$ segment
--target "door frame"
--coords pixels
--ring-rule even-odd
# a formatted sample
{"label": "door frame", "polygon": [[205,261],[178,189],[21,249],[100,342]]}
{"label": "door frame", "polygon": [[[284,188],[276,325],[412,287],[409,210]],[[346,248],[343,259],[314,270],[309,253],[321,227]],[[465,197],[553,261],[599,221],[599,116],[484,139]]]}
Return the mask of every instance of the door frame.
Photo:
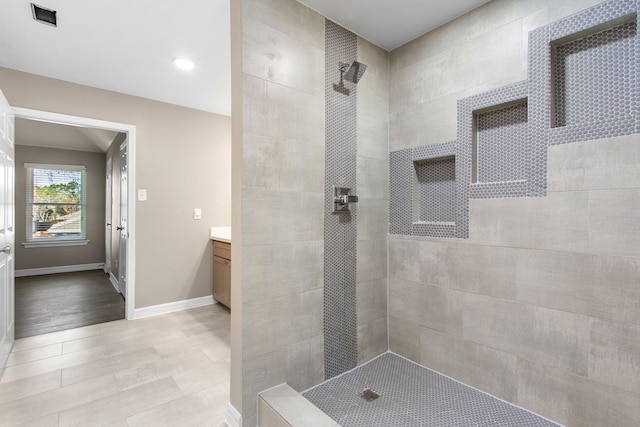
{"label": "door frame", "polygon": [[128,178],[127,193],[127,208],[129,237],[127,241],[127,253],[126,257],[127,265],[126,275],[127,285],[125,299],[125,319],[134,319],[135,301],[135,201],[132,197],[135,193],[135,180],[136,126],[134,125],[76,116],[24,108],[12,107],[16,118],[20,118],[66,125],[96,128],[118,132],[126,133],[129,144],[127,162]]}

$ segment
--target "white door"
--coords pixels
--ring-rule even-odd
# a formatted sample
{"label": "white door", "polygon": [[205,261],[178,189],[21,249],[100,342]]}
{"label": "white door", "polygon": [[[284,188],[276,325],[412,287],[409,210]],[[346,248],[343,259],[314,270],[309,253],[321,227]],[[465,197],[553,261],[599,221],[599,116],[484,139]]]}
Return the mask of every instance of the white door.
{"label": "white door", "polygon": [[113,169],[112,158],[107,159],[105,183],[106,186],[105,191],[105,204],[106,210],[105,215],[106,219],[105,234],[105,265],[104,270],[107,274],[111,274],[112,243],[112,208],[113,204],[112,187],[112,179]]}
{"label": "white door", "polygon": [[119,281],[119,286],[121,294],[126,298],[126,276],[127,264],[126,266],[127,252],[126,250],[127,246],[128,233],[127,224],[127,199],[128,195],[127,189],[128,185],[127,180],[127,140],[120,147],[121,176],[120,189],[120,225],[116,228],[120,231],[119,248],[119,259],[118,263]]}
{"label": "white door", "polygon": [[14,237],[14,173],[15,169],[14,150],[14,114],[5,97],[0,90],[0,376],[3,372],[5,365],[12,348],[15,334],[14,307]]}

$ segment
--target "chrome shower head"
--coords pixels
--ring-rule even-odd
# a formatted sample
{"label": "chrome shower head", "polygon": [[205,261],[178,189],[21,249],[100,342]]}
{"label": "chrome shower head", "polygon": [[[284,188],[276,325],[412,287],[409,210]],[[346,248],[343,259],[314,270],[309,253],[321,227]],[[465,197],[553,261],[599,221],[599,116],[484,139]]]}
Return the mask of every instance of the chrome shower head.
{"label": "chrome shower head", "polygon": [[366,70],[368,66],[364,64],[357,61],[354,61],[349,68],[345,74],[344,79],[353,83],[357,84]]}

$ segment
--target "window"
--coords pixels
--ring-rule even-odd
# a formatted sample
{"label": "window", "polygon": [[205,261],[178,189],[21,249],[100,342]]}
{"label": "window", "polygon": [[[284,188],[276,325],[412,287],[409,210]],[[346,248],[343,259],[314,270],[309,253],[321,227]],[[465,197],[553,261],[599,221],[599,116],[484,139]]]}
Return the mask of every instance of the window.
{"label": "window", "polygon": [[26,247],[33,246],[48,246],[83,244],[87,244],[86,237],[86,171],[84,166],[25,164],[27,170],[26,221]]}

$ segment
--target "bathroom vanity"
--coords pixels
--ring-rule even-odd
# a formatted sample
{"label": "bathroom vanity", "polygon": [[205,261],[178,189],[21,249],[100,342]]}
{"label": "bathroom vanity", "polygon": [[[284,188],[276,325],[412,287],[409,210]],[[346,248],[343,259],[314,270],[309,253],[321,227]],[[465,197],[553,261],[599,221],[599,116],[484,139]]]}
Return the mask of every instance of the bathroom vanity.
{"label": "bathroom vanity", "polygon": [[212,295],[215,300],[229,308],[231,307],[231,234],[230,227],[212,227],[210,236],[213,246],[213,274]]}

